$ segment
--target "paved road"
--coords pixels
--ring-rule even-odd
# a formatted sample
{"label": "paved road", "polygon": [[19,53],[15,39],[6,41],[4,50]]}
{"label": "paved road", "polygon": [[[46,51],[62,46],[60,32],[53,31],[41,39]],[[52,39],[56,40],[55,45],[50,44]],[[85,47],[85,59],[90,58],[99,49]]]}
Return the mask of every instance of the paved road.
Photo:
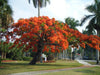
{"label": "paved road", "polygon": [[82,64],[84,65],[91,66],[93,66],[87,62],[86,61],[77,59],[76,61],[77,61]]}
{"label": "paved road", "polygon": [[[85,60],[83,61],[90,62],[96,62],[96,60]],[[100,62],[100,61],[99,60],[99,62]]]}
{"label": "paved road", "polygon": [[[92,65],[87,62],[96,62],[96,60],[81,60],[77,59],[75,60],[84,65],[91,66],[100,66],[100,65]],[[99,60],[99,62],[100,62],[100,61]]]}

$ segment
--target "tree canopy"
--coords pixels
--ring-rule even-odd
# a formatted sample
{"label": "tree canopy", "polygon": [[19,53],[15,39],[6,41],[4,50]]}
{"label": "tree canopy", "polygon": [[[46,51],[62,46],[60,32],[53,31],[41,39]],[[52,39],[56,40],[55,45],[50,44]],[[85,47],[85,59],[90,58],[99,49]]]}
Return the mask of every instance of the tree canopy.
{"label": "tree canopy", "polygon": [[77,29],[76,27],[79,26],[80,26],[80,25],[79,21],[74,19],[74,18],[69,17],[65,19],[65,23],[67,23],[70,28],[78,30]]}
{"label": "tree canopy", "polygon": [[[10,38],[11,35],[12,40],[16,40],[14,42],[14,45],[11,47],[13,47],[17,45],[19,46],[17,47],[20,47],[24,45],[25,45],[24,50],[25,51],[30,50],[28,49],[33,48],[33,52],[34,51],[38,53],[35,55],[40,55],[40,53],[46,51],[48,52],[50,50],[52,52],[59,52],[67,49],[69,45],[69,44],[73,44],[74,46],[78,47],[78,45],[79,45],[84,48],[85,48],[85,44],[87,44],[92,47],[96,49],[100,50],[99,46],[100,42],[100,38],[99,37],[95,35],[91,35],[89,36],[85,34],[80,33],[78,30],[76,30],[69,28],[69,26],[65,23],[60,23],[53,18],[51,20],[49,17],[45,16],[42,16],[38,17],[32,17],[28,19],[22,19],[20,20],[16,23],[15,23],[10,27],[14,30],[9,32],[8,33],[6,36],[6,41],[9,42]],[[15,37],[18,36],[20,37]],[[36,58],[37,60],[37,57]]]}
{"label": "tree canopy", "polygon": [[[67,24],[66,23],[64,24],[65,23],[60,23],[53,18],[51,20],[49,17],[45,16],[41,17],[32,17],[29,19],[22,19],[12,25],[13,29],[14,30],[8,33],[10,34],[6,35],[7,40],[9,40],[9,37],[7,36],[13,36],[11,37],[16,40],[15,41],[14,43],[19,45],[20,46],[24,45],[25,43],[26,47],[25,50],[28,50],[28,48],[32,48],[33,47],[36,52],[37,50],[37,43],[41,41],[42,41],[43,44],[46,51],[47,49],[47,52],[49,47],[46,46],[50,46],[52,52],[55,52],[54,48],[55,49],[61,48],[59,49],[64,50],[67,48],[68,48],[69,43],[71,43],[71,41],[77,42],[77,43],[81,45],[81,44],[85,43],[84,44],[86,43],[90,45],[92,47],[97,48],[97,44],[100,44],[99,37],[95,35],[91,35],[89,36],[85,34],[83,34],[76,30],[69,28]],[[19,37],[20,38],[15,37],[17,34]],[[53,45],[57,46],[57,48],[53,46]],[[59,50],[55,50],[58,51],[59,53]]]}

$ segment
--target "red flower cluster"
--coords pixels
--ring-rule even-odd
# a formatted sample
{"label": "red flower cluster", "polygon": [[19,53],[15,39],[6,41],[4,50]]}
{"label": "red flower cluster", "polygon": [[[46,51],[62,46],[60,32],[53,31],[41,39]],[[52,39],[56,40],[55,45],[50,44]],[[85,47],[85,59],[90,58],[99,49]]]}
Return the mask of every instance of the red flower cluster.
{"label": "red flower cluster", "polygon": [[[43,17],[32,17],[28,19],[22,19],[12,25],[13,29],[13,31],[11,32],[6,36],[7,40],[9,40],[8,36],[12,36],[12,38],[16,41],[14,42],[15,46],[17,43],[18,47],[20,47],[24,45],[25,45],[24,49],[26,50],[24,51],[31,49],[29,48],[33,48],[33,51],[37,51],[39,49],[38,46],[39,44],[43,46],[43,49],[41,49],[43,52],[46,51],[48,52],[50,50],[52,52],[59,52],[63,50],[66,50],[68,48],[69,44],[69,42],[73,42],[76,43],[74,46],[80,45],[81,46],[84,48],[85,48],[85,44],[87,44],[92,47],[97,49],[100,50],[99,46],[100,42],[100,38],[96,36],[92,35],[90,36],[83,34],[76,30],[70,29],[67,24],[61,23],[60,23],[53,18],[54,19],[50,19],[50,18],[46,16],[41,16]],[[18,34],[19,38],[15,39],[17,38],[14,39],[12,33],[17,36]]]}

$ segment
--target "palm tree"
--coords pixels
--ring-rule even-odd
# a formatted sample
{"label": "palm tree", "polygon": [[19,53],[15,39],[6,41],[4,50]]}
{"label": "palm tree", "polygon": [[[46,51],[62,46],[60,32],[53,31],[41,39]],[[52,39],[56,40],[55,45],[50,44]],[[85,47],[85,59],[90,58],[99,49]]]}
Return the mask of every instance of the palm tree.
{"label": "palm tree", "polygon": [[10,6],[9,4],[8,6],[8,0],[0,0],[0,23],[1,27],[6,28],[7,29],[9,24],[13,21],[12,14],[13,12]]}
{"label": "palm tree", "polygon": [[[12,10],[10,6],[9,4],[8,6],[8,0],[0,0],[0,42],[3,42],[1,40],[3,35],[4,36],[5,35],[8,28],[8,25],[13,21],[12,14]],[[2,51],[1,50],[7,50],[6,47],[3,47],[1,48],[2,45],[0,45],[0,51],[1,51],[2,55],[2,59],[4,55],[6,59],[6,52],[4,51],[5,52]],[[4,48],[6,49],[1,49]]]}
{"label": "palm tree", "polygon": [[[86,20],[87,22],[88,18],[90,20],[88,26],[85,28],[90,32],[91,32],[95,30],[97,31],[97,36],[100,36],[99,33],[100,35],[100,1],[96,0],[94,0],[94,4],[92,4],[86,7],[87,10],[91,13],[93,14],[91,15],[86,15],[82,20],[81,25],[83,25]],[[97,64],[99,64],[99,52],[98,49],[96,53],[98,54],[96,54],[97,56],[96,55],[97,59]]]}
{"label": "palm tree", "polygon": [[80,26],[79,21],[74,19],[74,18],[69,17],[65,19],[65,23],[67,23],[70,28],[77,30],[77,28],[75,27]]}
{"label": "palm tree", "polygon": [[[34,6],[36,9],[38,6],[38,18],[40,15],[40,8],[45,7],[46,7],[48,1],[49,4],[50,2],[50,0],[32,0]],[[29,4],[31,0],[28,0],[29,2]]]}

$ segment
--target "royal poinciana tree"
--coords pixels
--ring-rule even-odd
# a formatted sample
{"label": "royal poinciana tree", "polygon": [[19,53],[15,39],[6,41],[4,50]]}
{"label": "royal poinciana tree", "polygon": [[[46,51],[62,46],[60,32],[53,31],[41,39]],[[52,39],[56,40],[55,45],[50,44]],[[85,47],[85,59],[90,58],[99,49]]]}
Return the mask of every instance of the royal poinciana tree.
{"label": "royal poinciana tree", "polygon": [[[69,44],[73,44],[74,46],[78,47],[78,45],[83,46],[81,47],[85,48],[85,44],[89,44],[88,45],[99,50],[100,39],[99,37],[95,35],[91,35],[89,36],[85,34],[83,34],[76,30],[69,28],[67,24],[61,23],[60,23],[53,18],[51,20],[50,18],[46,16],[41,16],[43,17],[35,17],[27,19],[22,19],[18,21],[19,22],[13,24],[10,28],[11,28],[14,30],[9,32],[8,33],[6,36],[6,40],[8,43],[10,39],[15,40],[14,45],[11,47],[10,48],[14,47],[14,46],[18,45],[18,47],[20,47],[24,45],[25,45],[24,47],[24,51],[26,51],[30,49],[31,47],[36,53],[33,59],[30,63],[31,64],[36,64],[37,58],[41,56],[41,52],[47,51],[48,53],[48,51],[55,52],[60,52],[67,49],[69,45]],[[18,36],[20,37],[15,37]]]}

